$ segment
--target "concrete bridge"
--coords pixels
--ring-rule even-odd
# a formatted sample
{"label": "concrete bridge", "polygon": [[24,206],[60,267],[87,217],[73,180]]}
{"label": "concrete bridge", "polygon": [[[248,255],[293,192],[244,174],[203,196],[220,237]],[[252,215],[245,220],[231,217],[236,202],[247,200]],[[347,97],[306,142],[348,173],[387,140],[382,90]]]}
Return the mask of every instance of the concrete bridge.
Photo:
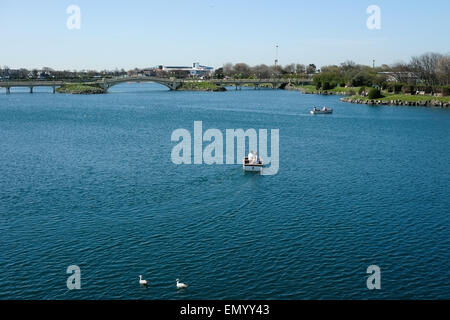
{"label": "concrete bridge", "polygon": [[50,87],[53,89],[53,93],[56,93],[56,88],[62,86],[66,84],[76,83],[80,83],[88,85],[98,85],[106,90],[115,85],[126,82],[154,82],[159,83],[166,86],[171,90],[176,90],[180,88],[184,80],[178,79],[173,80],[173,79],[153,77],[146,77],[143,76],[139,77],[128,77],[106,78],[101,80],[93,81],[88,81],[80,82],[60,80],[54,81],[37,81],[33,80],[15,81],[0,81],[0,88],[6,88],[6,93],[10,95],[11,88],[16,87],[24,87],[29,88],[29,92],[33,94],[33,87]]}
{"label": "concrete bridge", "polygon": [[255,90],[263,86],[268,85],[275,89],[285,89],[286,86],[290,84],[303,85],[312,83],[312,81],[308,79],[219,79],[206,80],[206,81],[221,86],[235,86],[236,90],[244,86],[253,86]]}
{"label": "concrete bridge", "polygon": [[[167,87],[171,90],[178,90],[186,83],[195,82],[211,83],[220,86],[234,86],[237,90],[244,86],[254,86],[255,89],[268,85],[275,89],[284,89],[289,84],[310,84],[312,80],[306,79],[220,79],[198,80],[185,79],[165,78],[141,76],[137,76],[135,77],[127,77],[105,78],[101,80],[85,82],[81,83],[88,85],[97,85],[106,90],[115,85],[127,82],[152,82],[161,84]],[[65,84],[76,83],[78,82],[70,81],[58,80],[56,81],[6,81],[0,82],[0,88],[6,88],[6,93],[9,94],[12,87],[28,87],[31,93],[33,93],[33,87],[51,87],[54,93],[56,92],[56,88]]]}
{"label": "concrete bridge", "polygon": [[50,87],[53,89],[53,93],[57,92],[56,91],[56,88],[62,86],[62,85],[67,82],[61,81],[8,81],[4,82],[0,82],[0,87],[6,88],[6,93],[9,94],[10,92],[11,87],[28,87],[30,91],[30,93],[33,93],[33,88],[36,87]]}
{"label": "concrete bridge", "polygon": [[276,90],[277,88],[284,89],[289,84],[309,84],[313,82],[308,79],[211,79],[205,80],[183,79],[175,79],[141,76],[135,77],[121,77],[97,81],[96,83],[106,90],[115,85],[126,82],[155,82],[166,86],[171,90],[178,90],[186,83],[196,83],[200,82],[205,83],[212,83],[219,86],[233,86],[237,89],[249,84],[256,89],[264,85],[269,85]]}
{"label": "concrete bridge", "polygon": [[152,82],[161,84],[167,87],[171,90],[176,90],[181,87],[183,83],[183,79],[177,79],[165,78],[145,76],[137,76],[133,77],[127,77],[105,78],[94,83],[101,86],[104,90],[108,90],[111,87],[118,84],[128,82]]}

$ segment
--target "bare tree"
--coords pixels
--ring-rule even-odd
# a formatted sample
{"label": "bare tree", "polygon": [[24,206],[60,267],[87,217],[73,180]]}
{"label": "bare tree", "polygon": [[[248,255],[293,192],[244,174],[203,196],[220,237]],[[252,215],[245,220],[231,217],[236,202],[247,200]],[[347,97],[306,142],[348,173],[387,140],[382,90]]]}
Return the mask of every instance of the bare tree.
{"label": "bare tree", "polygon": [[296,73],[299,74],[306,74],[306,66],[302,64],[297,64],[296,67]]}
{"label": "bare tree", "polygon": [[232,76],[233,74],[233,64],[231,63],[226,63],[225,65],[224,63],[223,70],[223,74],[226,76]]}
{"label": "bare tree", "polygon": [[243,63],[238,63],[234,65],[233,70],[233,75],[239,78],[248,78],[250,75],[250,68],[247,64]]}
{"label": "bare tree", "polygon": [[255,66],[251,70],[252,74],[261,79],[266,79],[270,78],[271,74],[271,70],[270,69],[267,65],[263,64]]}
{"label": "bare tree", "polygon": [[437,65],[439,61],[443,56],[437,53],[427,53],[417,57],[412,57],[411,61],[411,65],[412,69],[418,78],[426,82],[427,84],[434,85],[438,84],[438,80],[437,78],[436,71]]}
{"label": "bare tree", "polygon": [[284,72],[288,74],[292,74],[295,73],[296,68],[295,64],[288,64],[290,65],[286,65],[284,68]]}
{"label": "bare tree", "polygon": [[450,55],[447,55],[440,58],[436,65],[436,74],[438,81],[441,85],[449,85],[450,83]]}
{"label": "bare tree", "polygon": [[347,61],[342,63],[341,62],[341,67],[342,71],[347,72],[356,69],[358,67],[356,63],[350,60]]}
{"label": "bare tree", "polygon": [[270,77],[277,78],[282,74],[282,67],[279,65],[273,65],[269,67],[270,71]]}

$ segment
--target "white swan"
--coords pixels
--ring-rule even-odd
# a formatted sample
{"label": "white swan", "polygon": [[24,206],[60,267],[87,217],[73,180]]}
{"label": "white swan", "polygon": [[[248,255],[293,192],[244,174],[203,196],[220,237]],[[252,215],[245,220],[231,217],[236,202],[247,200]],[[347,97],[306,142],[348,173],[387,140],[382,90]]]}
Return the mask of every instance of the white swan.
{"label": "white swan", "polygon": [[181,289],[189,287],[188,286],[187,284],[179,282],[179,279],[176,279],[177,285],[177,289]]}
{"label": "white swan", "polygon": [[140,285],[144,285],[144,286],[148,285],[148,284],[147,280],[143,280],[142,277],[142,275],[139,275],[139,283]]}

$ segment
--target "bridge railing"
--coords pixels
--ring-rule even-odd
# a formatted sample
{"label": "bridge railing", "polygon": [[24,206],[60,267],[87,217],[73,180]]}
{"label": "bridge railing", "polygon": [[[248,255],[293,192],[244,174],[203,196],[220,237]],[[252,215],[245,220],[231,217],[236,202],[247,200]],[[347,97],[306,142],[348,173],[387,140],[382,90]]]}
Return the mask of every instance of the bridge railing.
{"label": "bridge railing", "polygon": [[25,87],[30,86],[28,87],[47,86],[60,86],[68,82],[60,81],[2,81],[4,82],[0,82],[0,87]]}
{"label": "bridge railing", "polygon": [[33,86],[56,85],[61,85],[67,83],[86,83],[84,84],[93,83],[99,84],[106,83],[114,83],[132,81],[152,81],[164,83],[169,83],[174,82],[178,83],[187,82],[208,82],[224,84],[262,83],[292,83],[311,82],[311,79],[285,78],[250,79],[188,79],[166,78],[151,76],[124,76],[122,77],[111,77],[99,79],[95,78],[89,79],[65,79],[43,80],[34,80],[30,79],[24,80],[10,80],[0,79],[0,86],[4,87],[7,86]]}

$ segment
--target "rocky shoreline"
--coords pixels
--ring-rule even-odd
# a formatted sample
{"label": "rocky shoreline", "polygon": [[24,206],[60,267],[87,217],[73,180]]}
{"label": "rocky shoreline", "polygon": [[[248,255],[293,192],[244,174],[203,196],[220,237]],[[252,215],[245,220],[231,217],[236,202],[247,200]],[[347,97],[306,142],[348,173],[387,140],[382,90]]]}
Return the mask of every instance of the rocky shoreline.
{"label": "rocky shoreline", "polygon": [[81,94],[85,95],[96,94],[105,94],[106,90],[102,88],[97,85],[75,84],[66,84],[56,89],[57,94],[58,93],[73,94]]}
{"label": "rocky shoreline", "polygon": [[349,93],[345,92],[341,92],[325,91],[319,91],[317,92],[303,92],[301,93],[307,94],[311,94],[328,95],[333,95],[346,96],[350,95]]}
{"label": "rocky shoreline", "polygon": [[437,100],[432,100],[432,99],[424,101],[415,101],[415,102],[399,100],[388,100],[378,99],[374,100],[368,99],[343,98],[339,99],[343,102],[358,104],[375,105],[403,106],[412,106],[433,107],[437,107],[446,108],[450,107],[450,102],[444,102]]}

